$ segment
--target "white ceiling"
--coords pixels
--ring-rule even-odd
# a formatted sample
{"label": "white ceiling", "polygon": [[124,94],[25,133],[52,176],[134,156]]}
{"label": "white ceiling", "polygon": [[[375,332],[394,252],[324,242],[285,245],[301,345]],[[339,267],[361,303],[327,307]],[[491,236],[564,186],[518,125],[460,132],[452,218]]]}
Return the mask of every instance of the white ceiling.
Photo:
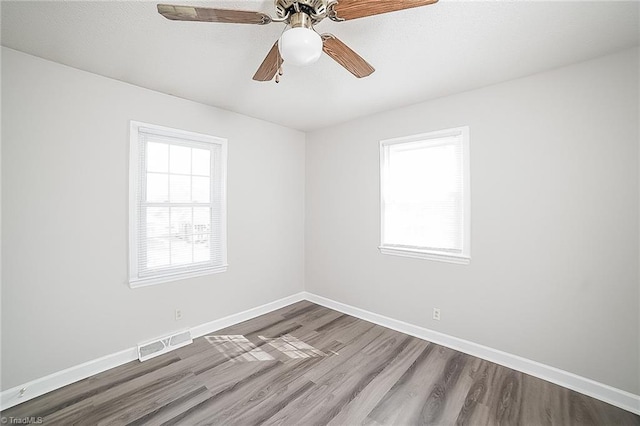
{"label": "white ceiling", "polygon": [[[543,71],[630,47],[639,44],[639,2],[587,1],[466,1],[441,0],[434,5],[340,23],[326,19],[316,26],[318,32],[331,32],[355,50],[377,69],[367,78],[357,79],[325,55],[316,64],[303,68],[285,67],[281,84],[253,82],[252,76],[283,29],[283,23],[263,26],[168,21],[156,12],[156,2],[87,1],[1,1],[1,45],[77,68],[202,103],[226,109],[305,131],[320,128],[366,115]],[[272,1],[246,0],[179,1],[161,0],[167,3],[262,11],[274,16]]]}

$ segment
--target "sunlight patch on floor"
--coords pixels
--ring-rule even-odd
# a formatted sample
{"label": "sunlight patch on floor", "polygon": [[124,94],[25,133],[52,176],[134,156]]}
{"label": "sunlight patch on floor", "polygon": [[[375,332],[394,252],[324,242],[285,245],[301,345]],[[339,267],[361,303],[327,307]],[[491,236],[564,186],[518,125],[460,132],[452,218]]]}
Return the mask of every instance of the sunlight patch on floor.
{"label": "sunlight patch on floor", "polygon": [[[212,335],[204,337],[211,345],[228,359],[232,361],[271,361],[276,359],[273,356],[250,341],[244,335]],[[323,352],[289,334],[285,334],[276,338],[269,338],[262,336],[258,336],[258,338],[277,351],[290,359],[295,359],[319,357],[323,357],[328,355]]]}
{"label": "sunlight patch on floor", "polygon": [[277,338],[266,338],[262,336],[259,336],[260,339],[267,342],[272,347],[291,358],[306,358],[326,356],[326,354],[310,345],[290,335],[286,334]]}
{"label": "sunlight patch on floor", "polygon": [[242,335],[220,335],[216,336],[205,336],[206,340],[216,349],[227,358],[233,361],[270,361],[275,359],[265,351],[257,347],[245,337]]}

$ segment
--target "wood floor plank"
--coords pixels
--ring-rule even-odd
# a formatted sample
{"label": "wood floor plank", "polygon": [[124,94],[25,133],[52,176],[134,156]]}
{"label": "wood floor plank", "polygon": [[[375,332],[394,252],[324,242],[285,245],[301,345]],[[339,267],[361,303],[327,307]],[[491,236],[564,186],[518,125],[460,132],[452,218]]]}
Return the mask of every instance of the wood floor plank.
{"label": "wood floor plank", "polygon": [[346,315],[336,311],[331,310],[327,310],[323,315],[311,318],[307,321],[299,320],[297,321],[303,326],[294,332],[298,334],[303,334],[311,332],[315,332],[317,333],[330,327],[334,324],[339,320],[347,316]]}
{"label": "wood floor plank", "polygon": [[[411,338],[391,330],[384,330],[377,338],[371,341],[360,350],[343,357],[340,363],[325,374],[313,381],[317,385],[309,395],[308,399],[318,401],[313,407],[305,406],[303,412],[296,403],[281,412],[270,422],[277,423],[326,424],[334,417],[374,379],[409,343]],[[357,369],[358,374],[351,374]],[[332,358],[337,360],[339,355]],[[312,375],[307,373],[307,377]]]}
{"label": "wood floor plank", "polygon": [[[51,413],[43,417],[43,424],[50,426],[61,426],[81,424],[85,416],[93,411],[95,407],[90,399],[85,399],[72,405]],[[6,417],[14,416],[8,413],[7,414],[3,413],[1,416]],[[31,417],[28,414],[27,417]]]}
{"label": "wood floor plank", "polygon": [[282,312],[281,315],[285,318],[301,317],[299,316],[304,315],[310,312],[327,312],[328,309],[308,301],[302,301],[288,307],[282,308]]}
{"label": "wood floor plank", "polygon": [[169,405],[184,395],[203,388],[196,380],[192,372],[179,374],[155,381],[142,388],[130,393],[96,406],[94,410],[82,420],[100,426],[129,423],[154,411],[161,407]]}
{"label": "wood floor plank", "polygon": [[301,394],[313,387],[314,383],[304,378],[302,373],[306,370],[313,367],[313,363],[319,360],[304,360],[289,362],[295,366],[282,364],[279,371],[274,370],[272,374],[264,377],[262,382],[258,383],[249,390],[241,395],[234,395],[233,400],[224,409],[212,414],[206,421],[209,422],[223,424],[260,424],[270,417],[278,412]]}
{"label": "wood floor plank", "polygon": [[[343,363],[350,357],[356,354],[378,337],[386,330],[382,327],[376,326],[372,326],[368,323],[362,323],[360,333],[351,340],[339,351],[333,351],[333,356],[327,357],[312,370],[304,374],[310,380],[317,383],[319,381],[337,367]],[[320,346],[315,341],[314,344]]]}
{"label": "wood floor plank", "polygon": [[2,417],[44,417],[44,425],[208,425],[212,424],[231,425],[413,425],[422,424],[445,425],[604,425],[640,426],[640,416],[523,373],[385,328],[306,301],[302,301],[196,339],[192,344],[142,363],[135,361],[91,377],[3,411]]}
{"label": "wood floor plank", "polygon": [[522,381],[523,373],[518,372],[513,370],[498,366],[490,378],[490,385],[491,391],[488,395],[488,404],[490,416],[488,420],[490,424],[518,424],[522,422]]}
{"label": "wood floor plank", "polygon": [[455,424],[459,413],[463,406],[466,399],[466,396],[473,383],[471,376],[473,361],[473,357],[456,351],[447,362],[438,381],[433,387],[430,394],[424,403],[421,410],[419,420],[419,424]]}
{"label": "wood floor plank", "polygon": [[373,410],[368,417],[372,420],[384,424],[422,424],[418,422],[422,414],[422,410],[432,393],[434,386],[438,385],[450,359],[457,353],[453,350],[435,345],[429,345]]}
{"label": "wood floor plank", "polygon": [[293,383],[274,395],[271,395],[261,403],[261,404],[233,419],[233,424],[244,425],[263,425],[271,418],[290,405],[290,403],[299,399],[306,397],[316,384],[307,380],[302,376]]}
{"label": "wood floor plank", "polygon": [[185,424],[194,425],[205,421],[214,413],[222,409],[225,403],[230,403],[235,399],[229,396],[234,394],[239,395],[251,388],[255,380],[259,380],[266,374],[278,368],[281,362],[271,362],[257,371],[245,377],[239,378],[237,381],[215,391],[211,391],[212,396],[207,399],[172,418],[162,425],[176,425]]}
{"label": "wood floor plank", "polygon": [[188,393],[183,394],[177,399],[165,405],[159,405],[156,409],[149,412],[133,421],[126,423],[127,426],[158,426],[176,417],[183,412],[208,399],[212,396],[208,389],[204,385]]}
{"label": "wood floor plank", "polygon": [[533,423],[542,424],[559,424],[568,423],[569,416],[568,405],[569,390],[553,384],[531,376],[523,375],[522,380],[522,418]]}
{"label": "wood floor plank", "polygon": [[[392,332],[390,336],[381,336],[373,344],[363,348],[362,353],[352,357],[328,376],[322,379],[318,384],[321,388],[324,384],[330,392],[327,398],[329,402],[322,410],[312,411],[307,417],[320,424],[327,424],[334,418],[369,386],[371,382],[400,355],[410,343],[413,338]],[[355,370],[358,374],[352,374]]]}
{"label": "wood floor plank", "polygon": [[363,422],[367,416],[416,359],[429,343],[418,339],[412,339],[400,354],[385,368],[351,401],[328,423],[329,425],[338,426],[350,423],[355,424],[359,424]]}
{"label": "wood floor plank", "polygon": [[488,423],[490,413],[487,403],[487,394],[489,387],[488,379],[498,366],[487,361],[476,359],[474,369],[472,376],[473,381],[468,391],[464,401],[458,413],[456,420],[456,424],[461,425],[484,425]]}
{"label": "wood floor plank", "polygon": [[238,382],[247,377],[257,377],[261,372],[263,373],[282,362],[274,360],[272,361],[248,362],[237,362],[231,361],[224,363],[213,369],[197,375],[198,380],[207,387],[213,395],[217,394],[238,384]]}
{"label": "wood floor plank", "polygon": [[374,324],[362,321],[350,316],[344,315],[313,330],[304,328],[290,333],[314,346],[321,346],[333,341],[338,341],[347,344],[374,326]]}

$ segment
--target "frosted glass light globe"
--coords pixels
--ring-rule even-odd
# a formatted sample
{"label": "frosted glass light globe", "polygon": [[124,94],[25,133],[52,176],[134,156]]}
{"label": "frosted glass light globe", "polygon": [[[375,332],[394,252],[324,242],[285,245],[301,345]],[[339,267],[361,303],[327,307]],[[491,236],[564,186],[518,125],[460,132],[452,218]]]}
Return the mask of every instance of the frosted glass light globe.
{"label": "frosted glass light globe", "polygon": [[285,63],[300,66],[308,65],[317,61],[321,55],[322,51],[322,40],[319,34],[310,29],[302,27],[292,28],[284,32],[281,37],[278,44],[280,53]]}

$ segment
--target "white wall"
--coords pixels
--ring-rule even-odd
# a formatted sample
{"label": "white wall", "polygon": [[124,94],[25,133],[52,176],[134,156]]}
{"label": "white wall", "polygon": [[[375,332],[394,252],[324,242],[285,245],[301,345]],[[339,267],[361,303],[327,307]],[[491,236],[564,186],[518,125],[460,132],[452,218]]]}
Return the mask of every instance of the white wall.
{"label": "white wall", "polygon": [[[176,330],[208,322],[304,290],[304,192],[305,134],[276,125],[129,85],[2,48],[2,364],[2,390],[90,360],[128,348],[142,341]],[[131,119],[228,138],[228,272],[144,288],[130,289],[127,284],[128,125]],[[177,323],[173,317],[175,307],[183,310],[184,319]]]}
{"label": "white wall", "polygon": [[[305,279],[307,291],[551,365],[639,395],[640,306],[639,275],[640,268],[638,50],[628,51],[573,66],[369,117],[307,135],[306,155],[304,134],[279,126],[132,86],[2,48],[2,390],[134,345],[149,338],[216,319],[302,290]],[[127,287],[127,257],[128,121],[133,119],[229,138],[229,272],[221,274],[133,290]],[[378,140],[468,124],[471,130],[472,204],[472,264],[465,266],[380,255],[379,250]],[[440,323],[430,319],[433,306],[443,309]],[[182,322],[172,320],[175,307],[184,310]]]}
{"label": "white wall", "polygon": [[[368,117],[307,135],[306,168],[306,289],[319,295],[563,369],[639,395],[639,261],[638,50],[631,50],[537,75]],[[472,213],[471,264],[467,266],[381,255],[379,249],[379,140],[466,125],[470,126]],[[442,309],[442,321],[430,320],[433,306]]]}

